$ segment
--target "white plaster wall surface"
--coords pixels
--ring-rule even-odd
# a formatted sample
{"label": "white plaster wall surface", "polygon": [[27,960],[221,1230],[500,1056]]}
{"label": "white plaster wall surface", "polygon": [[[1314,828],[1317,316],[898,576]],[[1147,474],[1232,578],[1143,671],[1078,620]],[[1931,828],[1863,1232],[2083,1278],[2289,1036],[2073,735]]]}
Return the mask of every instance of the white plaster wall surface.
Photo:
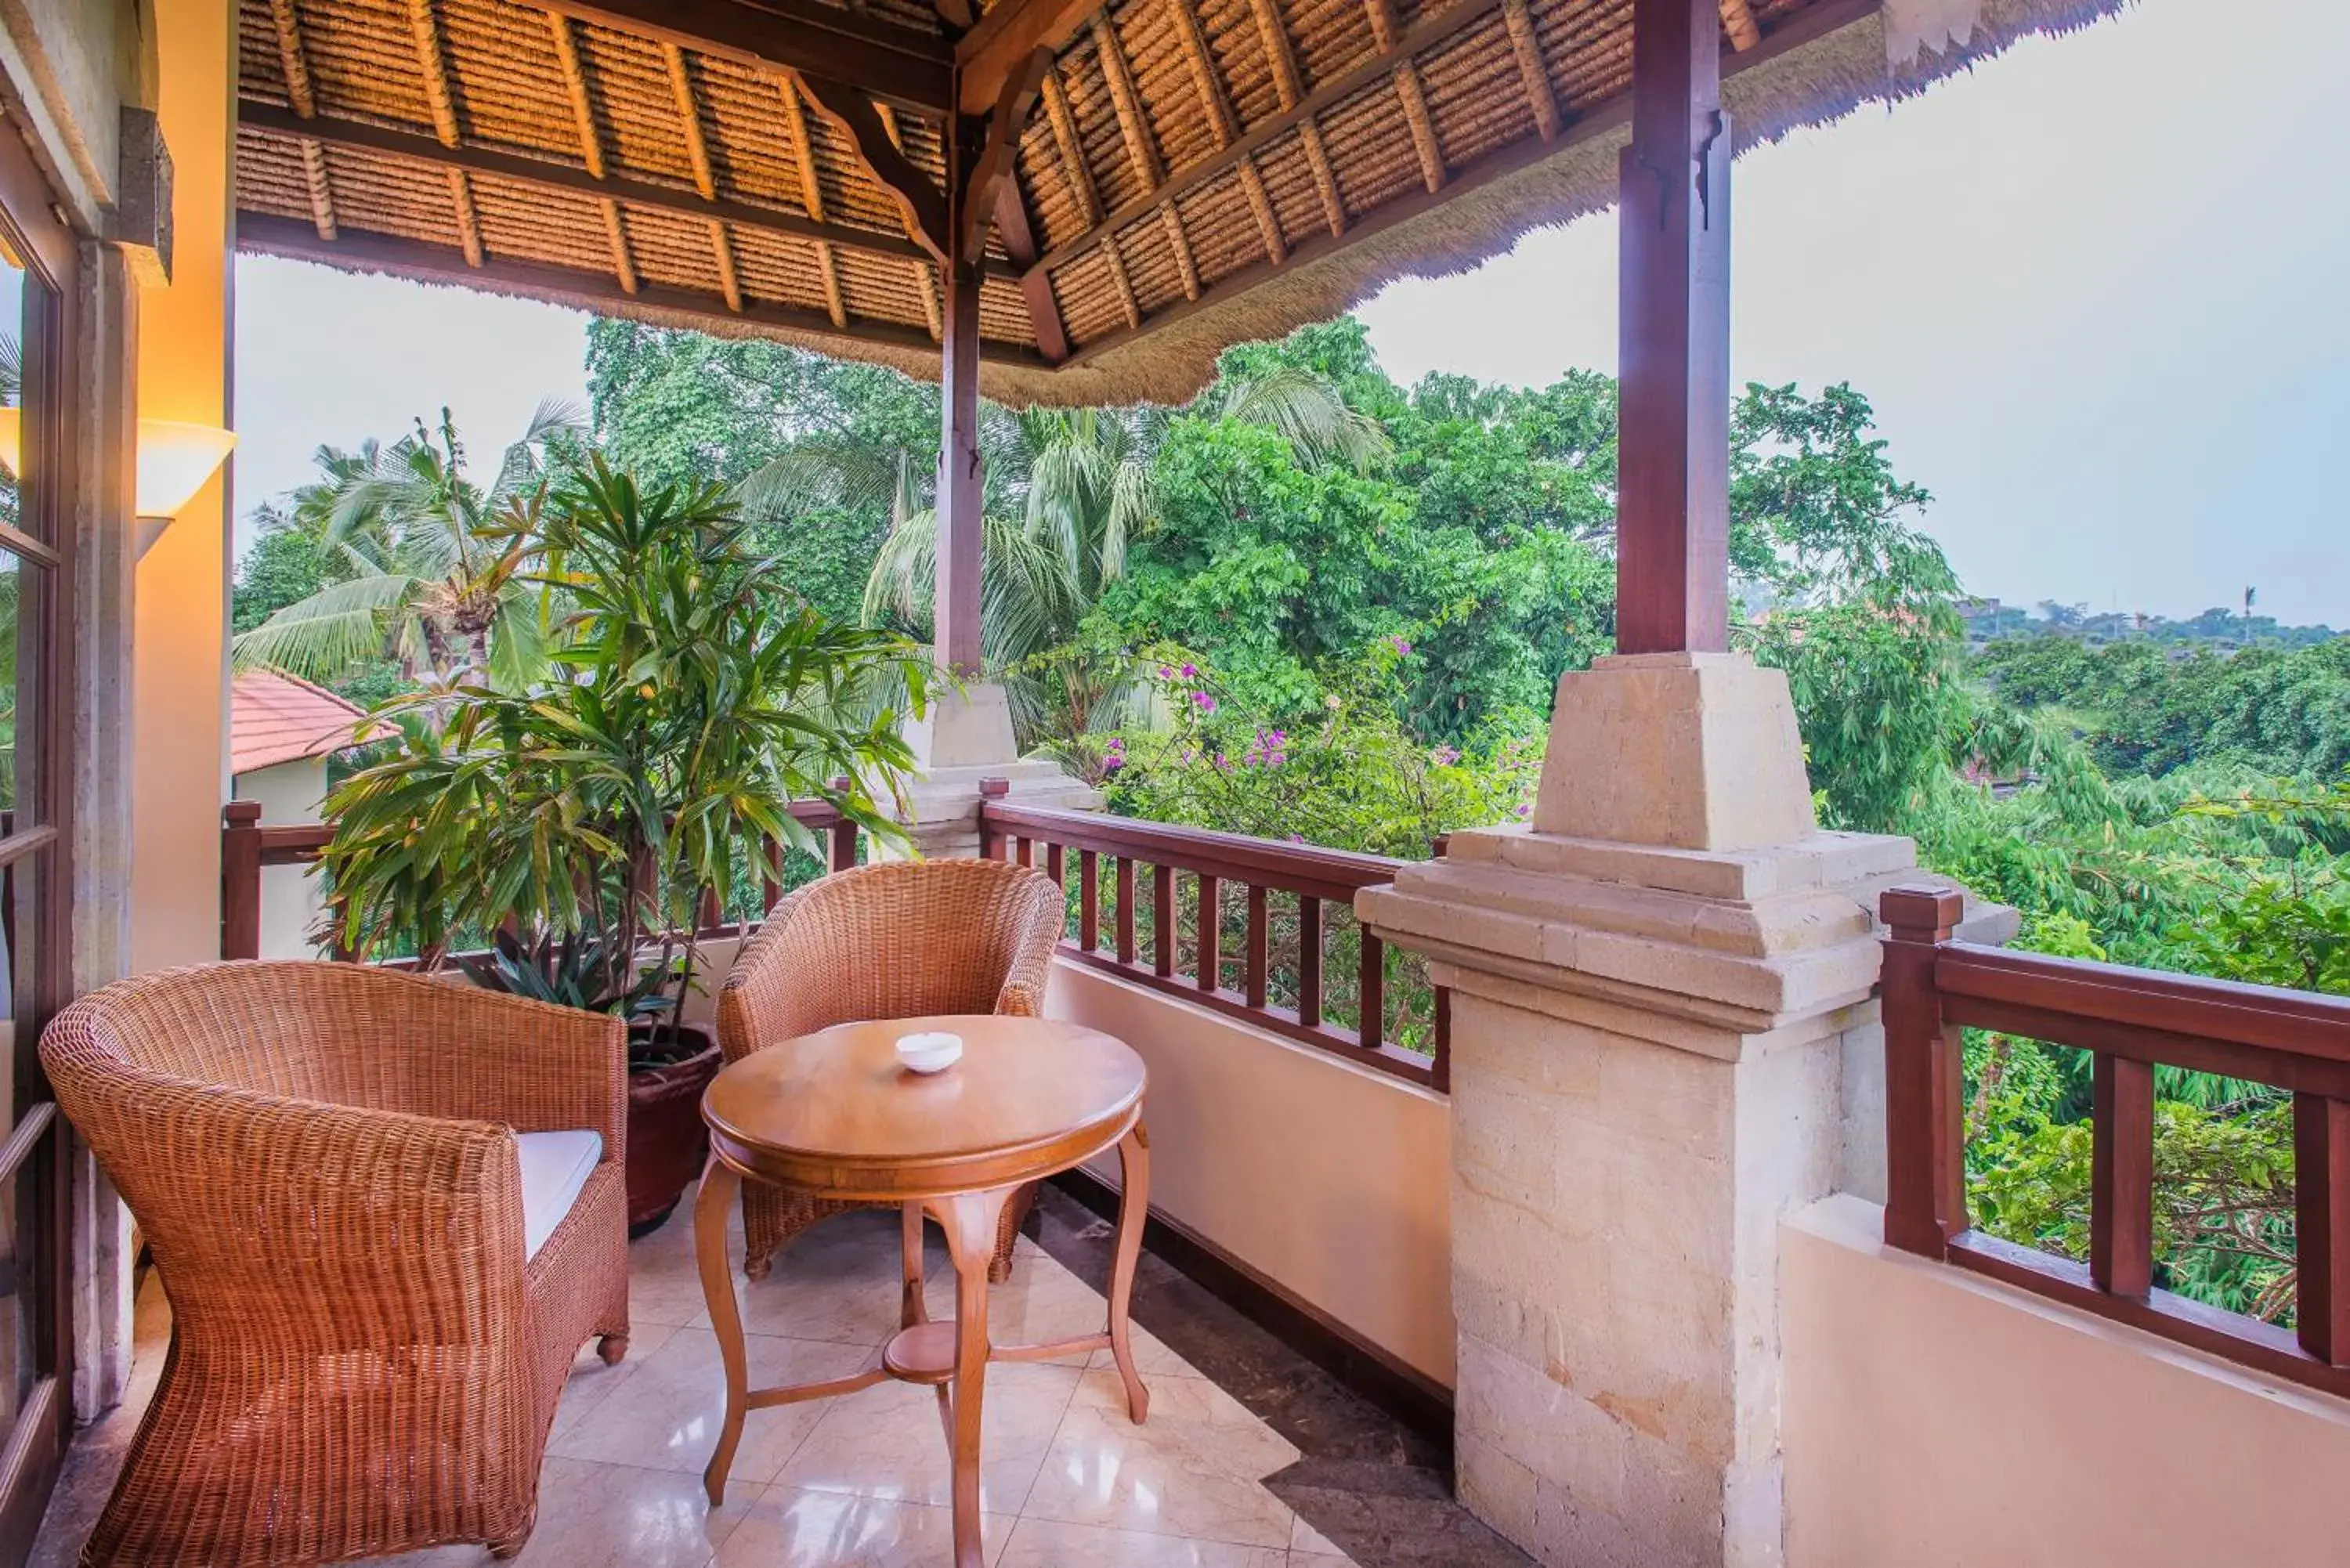
{"label": "white plaster wall surface", "polygon": [[[1046,1011],[1123,1038],[1143,1056],[1151,1074],[1146,1108],[1151,1137],[1151,1205],[1411,1366],[1449,1387],[1453,1383],[1455,1344],[1450,1290],[1451,1106],[1444,1096],[1360,1068],[1214,1012],[1066,960],[1056,964]],[[1118,1164],[1112,1155],[1098,1168],[1114,1181]]]}
{"label": "white plaster wall surface", "polygon": [[[319,956],[308,939],[323,915],[324,904],[320,882],[307,866],[279,866],[262,868],[260,958],[301,958]],[[234,798],[259,803],[263,807],[261,821],[265,827],[318,824],[328,779],[325,758],[298,759],[237,775],[234,782]]]}
{"label": "white plaster wall surface", "polygon": [[1787,1552],[1789,1568],[2337,1568],[2350,1561],[2350,1529],[2341,1501],[2350,1472],[2350,1404],[2292,1387],[1985,1279],[1881,1247],[1881,1209],[1841,1194],[1794,1215],[1783,1227],[1782,1261]]}

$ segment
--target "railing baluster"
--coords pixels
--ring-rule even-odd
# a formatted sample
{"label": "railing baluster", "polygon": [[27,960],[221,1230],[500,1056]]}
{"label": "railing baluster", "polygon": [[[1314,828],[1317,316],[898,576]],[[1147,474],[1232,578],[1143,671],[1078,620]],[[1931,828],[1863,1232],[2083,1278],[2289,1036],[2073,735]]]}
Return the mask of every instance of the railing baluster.
{"label": "railing baluster", "polygon": [[[858,863],[859,828],[853,819],[840,815],[829,829],[829,870],[836,872],[853,868]],[[844,793],[850,787],[852,780],[843,774],[832,780],[835,792]]]}
{"label": "railing baluster", "polygon": [[1451,987],[1439,985],[1434,988],[1432,1032],[1432,1062],[1430,1073],[1430,1086],[1439,1093],[1449,1094],[1452,996]]}
{"label": "railing baluster", "polygon": [[1887,1164],[1885,1242],[1934,1259],[1946,1256],[1948,1238],[1967,1229],[1963,1187],[1962,1064],[1959,1029],[1946,1023],[1935,973],[1939,947],[1949,940],[1963,909],[1963,897],[1954,889],[1923,887],[1889,888],[1880,898],[1880,914],[1889,929],[1882,966],[1882,1016],[1885,1037]]}
{"label": "railing baluster", "polygon": [[723,924],[725,919],[722,898],[715,886],[703,888],[698,901],[696,918],[699,929],[706,931]]}
{"label": "railing baluster", "polygon": [[1089,848],[1079,852],[1079,947],[1089,954],[1097,949],[1099,937],[1098,870],[1097,853]]}
{"label": "railing baluster", "polygon": [[1360,930],[1360,956],[1358,974],[1358,1042],[1365,1050],[1377,1050],[1385,1041],[1385,999],[1384,943],[1367,928]]}
{"label": "railing baluster", "polygon": [[2118,1295],[2142,1298],[2151,1289],[2154,1108],[2153,1070],[2149,1064],[2100,1053],[2095,1056],[2093,1072],[2092,1166],[2090,1270],[2093,1281],[2101,1289]]}
{"label": "railing baluster", "polygon": [[1033,868],[1034,864],[1033,857],[1035,840],[1027,836],[1017,836],[1014,837],[1015,864],[1024,868]]}
{"label": "railing baluster", "polygon": [[1159,977],[1170,977],[1174,972],[1178,936],[1175,928],[1174,867],[1157,863],[1152,869],[1153,897],[1153,969]]}
{"label": "railing baluster", "polygon": [[2335,1367],[2350,1366],[2350,1101],[2298,1092],[2293,1099],[2296,1220],[2297,1335],[2303,1348],[2318,1360]]}
{"label": "railing baluster", "polygon": [[1120,963],[1131,965],[1137,961],[1136,873],[1135,863],[1131,857],[1122,856],[1118,858],[1116,877],[1117,919],[1117,953]]}
{"label": "railing baluster", "polygon": [[763,846],[762,899],[762,914],[771,914],[782,897],[784,850],[782,842],[770,838]]}
{"label": "railing baluster", "polygon": [[1001,835],[990,820],[989,807],[1009,795],[1010,781],[1001,778],[983,778],[980,784],[981,799],[978,815],[979,840],[979,857],[983,859],[1001,859]]}
{"label": "railing baluster", "polygon": [[1217,877],[1201,873],[1196,877],[1198,892],[1197,915],[1198,928],[1196,981],[1199,990],[1213,992],[1221,987],[1221,883]]}
{"label": "railing baluster", "polygon": [[231,801],[224,808],[224,826],[222,850],[223,899],[222,959],[258,959],[261,924],[261,834],[258,825],[263,806],[256,801]]}
{"label": "railing baluster", "polygon": [[1308,1027],[1318,1026],[1322,1021],[1323,995],[1323,926],[1320,898],[1301,894],[1298,900],[1300,930],[1298,1015],[1300,1023]]}
{"label": "railing baluster", "polygon": [[1057,840],[1046,843],[1045,874],[1056,888],[1066,891],[1066,866],[1064,846]]}
{"label": "railing baluster", "polygon": [[1266,1006],[1269,961],[1268,888],[1253,882],[1247,887],[1248,900],[1244,962],[1245,1003],[1252,1009],[1262,1009]]}

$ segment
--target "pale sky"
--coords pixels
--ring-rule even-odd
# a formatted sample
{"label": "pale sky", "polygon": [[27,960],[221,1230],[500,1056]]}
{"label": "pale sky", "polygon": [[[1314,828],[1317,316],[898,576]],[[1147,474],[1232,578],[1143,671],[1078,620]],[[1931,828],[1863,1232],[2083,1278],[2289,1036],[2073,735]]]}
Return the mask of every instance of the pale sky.
{"label": "pale sky", "polygon": [[[1733,374],[1742,381],[1851,382],[1873,400],[1898,470],[1937,495],[1926,520],[1970,590],[2027,604],[2045,598],[2184,618],[2258,587],[2260,608],[2286,621],[2350,626],[2341,470],[2350,421],[2350,203],[2345,203],[2335,65],[2350,54],[2350,5],[2334,0],[2148,0],[2070,38],[2031,41],[1893,109],[1873,109],[1742,159],[1734,190]],[[314,446],[397,435],[446,402],[484,459],[515,435],[542,397],[584,398],[582,316],[546,306],[247,257],[239,262],[236,493],[241,511],[304,480]],[[1361,309],[1389,373],[1407,383],[1433,369],[1539,385],[1572,367],[1615,369],[1615,221],[1603,215],[1529,236],[1511,254],[1464,277],[1399,284]]]}

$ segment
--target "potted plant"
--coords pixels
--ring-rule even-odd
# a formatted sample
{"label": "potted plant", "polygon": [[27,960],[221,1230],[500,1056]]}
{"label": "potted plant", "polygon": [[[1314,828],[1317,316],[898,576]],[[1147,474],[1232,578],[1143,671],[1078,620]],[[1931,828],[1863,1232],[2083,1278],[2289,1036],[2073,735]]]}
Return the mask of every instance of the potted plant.
{"label": "potted plant", "polygon": [[699,1091],[719,1064],[714,1045],[683,1016],[703,977],[697,915],[707,893],[756,886],[769,842],[816,851],[816,839],[789,812],[792,801],[821,797],[877,837],[903,840],[887,803],[911,765],[899,703],[921,711],[928,656],[899,635],[827,621],[750,546],[736,505],[719,486],[669,486],[647,493],[594,454],[550,488],[515,504],[504,524],[527,539],[554,675],[540,688],[510,693],[471,682],[393,701],[378,716],[429,713],[434,723],[410,723],[396,752],[346,779],[327,802],[336,836],[322,856],[338,909],[342,943],[360,953],[388,939],[413,943],[426,968],[441,967],[452,949],[499,929],[511,933],[462,967],[475,982],[631,1017],[631,1220],[657,1224],[700,1165]]}

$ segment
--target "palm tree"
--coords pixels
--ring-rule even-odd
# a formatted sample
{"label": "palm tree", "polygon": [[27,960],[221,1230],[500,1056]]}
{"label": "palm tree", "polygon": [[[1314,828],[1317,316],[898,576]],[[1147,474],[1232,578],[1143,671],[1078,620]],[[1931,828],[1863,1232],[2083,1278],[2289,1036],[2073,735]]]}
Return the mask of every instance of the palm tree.
{"label": "palm tree", "polygon": [[[1348,407],[1328,380],[1303,369],[1284,368],[1219,383],[1187,410],[1153,407],[1070,410],[983,408],[980,434],[983,465],[982,644],[987,673],[1007,687],[1023,744],[1068,747],[1131,716],[1139,689],[1129,661],[1081,648],[1079,627],[1107,587],[1124,574],[1128,548],[1158,518],[1155,458],[1170,427],[1185,411],[1259,424],[1282,435],[1301,462],[1372,467],[1387,456],[1389,443],[1376,421]],[[868,579],[865,618],[926,634],[930,628],[935,573],[936,517],[917,489],[917,455],[822,436],[807,438],[745,479],[741,494],[754,512],[789,514],[817,507],[889,503],[890,524]]]}
{"label": "palm tree", "polygon": [[445,407],[436,431],[419,419],[412,432],[388,447],[368,440],[355,452],[322,446],[314,456],[320,478],[294,493],[291,512],[296,524],[315,527],[346,576],[305,598],[282,607],[234,642],[237,668],[269,667],[315,680],[330,680],[369,659],[392,659],[409,684],[488,683],[505,691],[521,690],[544,668],[546,618],[539,590],[525,579],[534,541],[529,519],[546,478],[551,449],[585,430],[583,418],[567,403],[541,403],[521,439],[508,447],[486,489],[464,476],[464,451]]}

